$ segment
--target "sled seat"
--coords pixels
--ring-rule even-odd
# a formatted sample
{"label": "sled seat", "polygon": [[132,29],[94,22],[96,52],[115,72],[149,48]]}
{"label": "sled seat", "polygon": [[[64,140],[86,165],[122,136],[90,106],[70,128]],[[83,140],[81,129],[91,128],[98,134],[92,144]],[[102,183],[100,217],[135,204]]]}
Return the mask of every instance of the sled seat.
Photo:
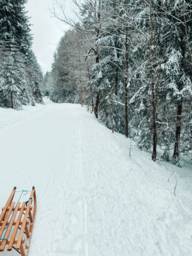
{"label": "sled seat", "polygon": [[32,235],[36,213],[36,191],[34,186],[31,191],[21,190],[23,191],[17,191],[16,187],[14,187],[0,215],[0,254],[2,252],[15,251],[22,256],[27,256],[29,251],[30,243]]}

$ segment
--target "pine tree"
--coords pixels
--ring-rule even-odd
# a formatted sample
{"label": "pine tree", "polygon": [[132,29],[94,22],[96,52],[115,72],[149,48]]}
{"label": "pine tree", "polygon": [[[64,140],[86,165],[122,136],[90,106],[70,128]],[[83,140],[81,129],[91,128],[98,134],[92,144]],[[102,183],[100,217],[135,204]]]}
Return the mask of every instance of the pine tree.
{"label": "pine tree", "polygon": [[[192,21],[191,13],[192,3],[188,0],[176,0],[172,1],[156,0],[143,1],[139,0],[86,0],[83,4],[79,4],[82,21],[79,26],[84,38],[88,38],[89,43],[83,45],[87,49],[86,62],[88,66],[82,64],[81,79],[88,83],[84,89],[86,93],[86,103],[91,106],[96,116],[111,129],[123,133],[136,141],[139,147],[152,152],[152,158],[155,162],[160,152],[163,159],[170,160],[171,152],[175,163],[179,162],[180,153],[190,156],[192,149],[192,124],[191,119],[192,103],[192,35],[191,31]],[[73,41],[78,39],[71,37],[71,45],[75,45],[74,49],[81,49]],[[69,74],[76,78],[76,71]],[[80,91],[76,90],[77,86],[77,81],[74,90],[81,95]],[[67,66],[69,61],[64,61]],[[82,78],[88,76],[88,80]],[[63,49],[67,50],[66,44]],[[62,56],[60,62],[62,63]]]}
{"label": "pine tree", "polygon": [[30,51],[29,55],[26,61],[26,66],[27,82],[28,86],[31,96],[32,105],[35,105],[35,103],[41,103],[43,102],[42,95],[40,88],[43,82],[43,75],[40,67],[37,61],[36,57],[33,52],[34,51]]}
{"label": "pine tree", "polygon": [[80,93],[79,88],[80,90],[81,82],[79,85],[81,70],[81,64],[79,63],[79,59],[80,55],[75,51],[76,47],[76,40],[78,40],[76,31],[68,31],[65,35],[61,40],[59,46],[55,55],[55,58],[52,69],[52,74],[54,82],[54,87],[51,95],[51,99],[56,102],[63,102],[74,103],[80,101]]}
{"label": "pine tree", "polygon": [[[0,98],[1,106],[8,107],[16,108],[20,107],[24,104],[34,103],[36,99],[39,103],[41,101],[41,97],[39,89],[39,82],[35,81],[30,83],[36,83],[35,86],[29,83],[34,78],[36,77],[32,77],[28,74],[37,72],[37,64],[33,57],[31,53],[32,38],[30,29],[29,20],[26,14],[25,7],[26,0],[7,0],[9,1],[2,0],[0,3],[0,52],[2,53],[1,64],[0,77],[1,81],[0,90]],[[36,87],[35,92],[34,94],[34,87]],[[38,96],[36,95],[38,90]]]}
{"label": "pine tree", "polygon": [[1,57],[0,64],[1,62],[0,75],[0,106],[3,107],[16,108],[16,109],[20,108],[24,104],[28,104],[29,100],[27,90],[27,88],[25,70],[24,59],[22,55],[20,53],[17,48],[13,49],[1,48],[0,53],[1,53]]}
{"label": "pine tree", "polygon": [[51,72],[46,72],[46,74],[45,74],[43,79],[43,83],[41,83],[41,91],[44,97],[45,96],[50,96],[52,94],[53,84],[54,84],[53,77]]}
{"label": "pine tree", "polygon": [[[179,160],[180,153],[182,149],[181,143],[182,135],[188,122],[187,117],[188,115],[185,111],[186,107],[189,103],[192,95],[191,91],[192,89],[191,57],[191,14],[192,4],[187,1],[171,1],[173,2],[162,3],[160,7],[158,4],[160,10],[163,15],[161,18],[161,35],[162,33],[161,51],[164,61],[162,64],[162,70],[164,74],[163,78],[164,80],[162,89],[167,100],[166,104],[169,106],[164,114],[173,123],[168,122],[170,127],[170,124],[173,131],[175,124],[175,134],[168,136],[174,139],[168,143],[174,142],[173,160],[177,163]],[[165,105],[161,98],[161,105]]]}

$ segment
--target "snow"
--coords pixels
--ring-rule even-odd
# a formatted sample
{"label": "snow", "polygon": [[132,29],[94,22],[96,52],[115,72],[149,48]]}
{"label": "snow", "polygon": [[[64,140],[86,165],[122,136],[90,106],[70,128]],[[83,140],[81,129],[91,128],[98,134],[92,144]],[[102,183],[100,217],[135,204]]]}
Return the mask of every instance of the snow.
{"label": "snow", "polygon": [[19,254],[15,251],[11,251],[13,252],[1,252],[1,255],[4,256],[19,256]]}
{"label": "snow", "polygon": [[13,186],[17,185],[18,189],[30,189],[34,184],[37,190],[38,202],[37,217],[30,250],[30,256],[102,256],[123,256],[127,255],[136,256],[187,256],[192,255],[192,176],[191,167],[179,168],[169,164],[161,162],[153,163],[148,153],[139,151],[133,142],[126,139],[122,136],[112,132],[96,121],[94,117],[79,105],[61,104],[49,104],[33,108],[28,107],[21,111],[0,109],[0,146],[1,182],[0,205],[2,207]]}

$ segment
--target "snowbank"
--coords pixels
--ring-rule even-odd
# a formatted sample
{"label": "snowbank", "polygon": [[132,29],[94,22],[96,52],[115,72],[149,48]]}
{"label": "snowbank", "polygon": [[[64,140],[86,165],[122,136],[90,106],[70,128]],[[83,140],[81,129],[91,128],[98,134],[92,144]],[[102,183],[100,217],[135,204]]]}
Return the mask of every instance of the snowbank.
{"label": "snowbank", "polygon": [[30,256],[80,255],[85,256],[123,256],[127,255],[136,256],[187,256],[192,255],[192,171],[188,168],[179,168],[162,162],[154,163],[150,160],[150,155],[138,150],[133,142],[126,140],[123,136],[115,134],[100,124],[83,108],[77,105],[63,104],[49,104],[33,108],[26,108],[22,111],[0,109],[0,145],[1,181],[0,206],[3,205],[14,184],[23,189],[30,188],[35,185],[37,189],[38,201],[38,212],[30,252]]}

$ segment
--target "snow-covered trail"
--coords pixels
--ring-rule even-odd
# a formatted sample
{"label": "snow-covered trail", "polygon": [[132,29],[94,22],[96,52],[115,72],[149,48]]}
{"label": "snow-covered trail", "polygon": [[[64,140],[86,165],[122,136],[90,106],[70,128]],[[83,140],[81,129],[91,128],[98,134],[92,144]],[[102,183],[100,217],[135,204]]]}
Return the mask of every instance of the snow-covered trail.
{"label": "snow-covered trail", "polygon": [[114,134],[95,120],[85,109],[77,105],[63,104],[49,104],[32,109],[30,108],[20,112],[3,110],[0,111],[0,152],[1,179],[0,207],[3,205],[11,189],[15,185],[20,188],[31,188],[34,184],[37,188],[38,202],[38,212],[30,252],[30,256],[113,256],[187,256],[192,255],[192,175],[189,170],[177,168],[167,164],[159,163],[152,163],[148,154],[140,151],[133,144],[120,135]]}

